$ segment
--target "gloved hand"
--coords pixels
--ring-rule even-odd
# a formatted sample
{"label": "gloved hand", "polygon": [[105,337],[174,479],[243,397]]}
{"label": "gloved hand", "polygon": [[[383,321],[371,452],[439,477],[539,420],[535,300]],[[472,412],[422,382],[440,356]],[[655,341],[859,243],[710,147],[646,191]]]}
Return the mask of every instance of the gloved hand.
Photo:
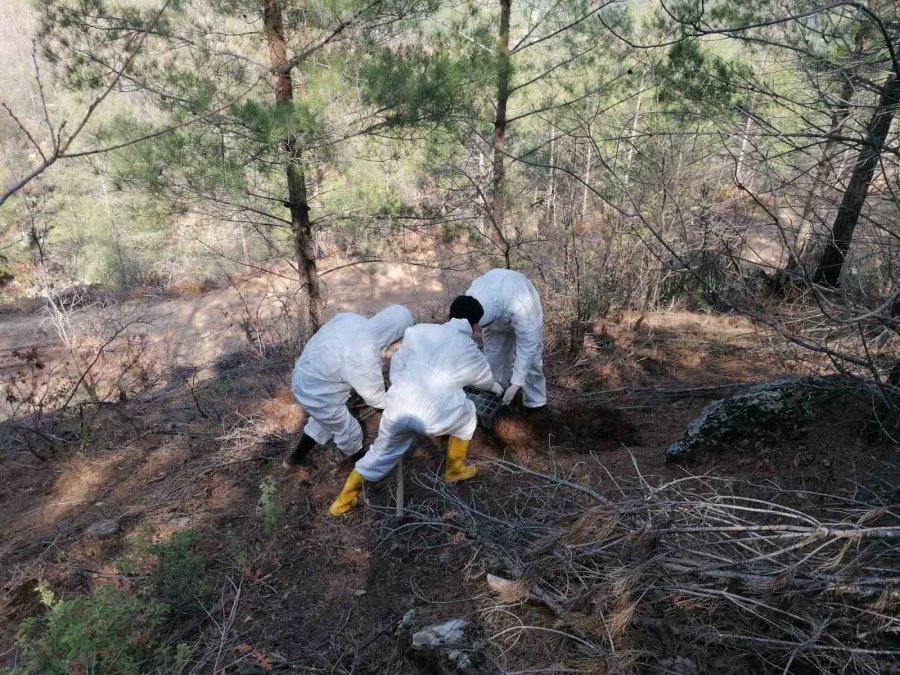
{"label": "gloved hand", "polygon": [[497,396],[502,396],[504,392],[504,388],[500,383],[495,381],[490,391]]}
{"label": "gloved hand", "polygon": [[509,405],[520,389],[520,387],[516,385],[510,385],[506,390],[503,396],[502,401],[502,405]]}

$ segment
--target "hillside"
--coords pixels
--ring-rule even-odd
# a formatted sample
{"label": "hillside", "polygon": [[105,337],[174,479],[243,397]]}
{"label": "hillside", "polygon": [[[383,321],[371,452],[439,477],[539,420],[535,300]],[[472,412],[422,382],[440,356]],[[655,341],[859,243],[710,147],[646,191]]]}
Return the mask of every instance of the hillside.
{"label": "hillside", "polygon": [[[788,0],[2,0],[0,21],[0,675],[260,675],[264,673],[523,675],[527,673],[869,675],[900,672],[900,90],[900,2]],[[502,414],[475,429],[466,386],[491,387]],[[297,458],[327,436],[331,441],[305,465]],[[341,461],[359,447],[360,426],[369,456]],[[380,350],[386,391],[377,385]]]}
{"label": "hillside", "polygon": [[[482,540],[490,531],[459,529],[460,508],[488,509],[524,489],[538,489],[527,471],[554,477],[611,497],[637,476],[649,487],[700,475],[708,483],[722,477],[763,499],[769,482],[777,478],[781,488],[852,495],[860,486],[897,483],[891,448],[860,436],[860,421],[823,417],[808,426],[767,429],[753,440],[710,451],[689,467],[665,463],[664,451],[711,398],[786,374],[775,343],[743,319],[684,313],[629,315],[595,325],[584,356],[572,365],[559,350],[548,355],[551,402],[560,415],[550,421],[511,416],[492,433],[477,433],[472,456],[480,471],[476,481],[447,489],[437,477],[442,455],[439,439],[422,440],[406,463],[405,515],[394,515],[394,482],[391,477],[366,492],[366,507],[338,520],[326,513],[348,470],[331,449],[320,451],[310,472],[285,475],[279,464],[299,430],[304,414],[289,392],[291,358],[253,358],[246,350],[221,354],[194,379],[174,376],[134,400],[105,408],[82,435],[66,438],[42,460],[7,443],[0,464],[4,482],[0,498],[4,659],[13,664],[12,640],[19,622],[42,611],[35,588],[47,583],[61,599],[98,591],[105,585],[181,603],[165,637],[189,652],[190,672],[434,672],[441,667],[472,672],[506,672],[582,658],[557,639],[547,643],[524,627],[512,633],[504,616],[531,612],[526,595],[497,607],[485,574],[511,574],[503,556],[511,556],[527,569],[538,552],[511,542]],[[465,667],[411,646],[410,633],[453,617],[468,620],[475,636],[471,664]],[[701,672],[722,671],[727,659],[709,670],[696,664],[695,647],[651,643],[639,632],[619,637],[621,664],[636,663],[653,673],[682,658]],[[195,557],[181,552],[159,579],[159,552],[185,532]],[[178,314],[222,301],[223,291],[185,301]],[[567,510],[563,493],[543,508]],[[596,672],[615,667],[609,659],[586,670]],[[868,459],[863,466],[847,448],[860,449]],[[377,428],[378,414],[367,418],[370,438]],[[763,672],[750,659],[741,667]]]}

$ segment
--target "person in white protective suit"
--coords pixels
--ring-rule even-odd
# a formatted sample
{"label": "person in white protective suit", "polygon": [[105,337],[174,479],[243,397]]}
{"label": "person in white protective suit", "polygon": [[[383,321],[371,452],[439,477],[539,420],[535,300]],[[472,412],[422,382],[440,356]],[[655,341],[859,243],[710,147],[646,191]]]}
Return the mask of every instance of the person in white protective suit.
{"label": "person in white protective suit", "polygon": [[308,420],[294,452],[284,461],[283,466],[290,469],[301,465],[315,445],[327,443],[332,438],[343,454],[352,457],[360,453],[363,443],[363,433],[360,424],[351,414],[346,404],[354,389],[368,405],[381,410],[385,404],[386,394],[382,368],[382,356],[389,346],[401,338],[403,333],[416,322],[410,311],[402,305],[391,305],[370,318],[353,313],[339,313],[318,330],[307,343],[294,368],[292,382],[292,393],[308,414]]}
{"label": "person in white protective suit", "polygon": [[469,386],[492,391],[499,396],[504,390],[494,379],[488,362],[474,342],[473,331],[483,312],[479,303],[472,298],[457,306],[446,324],[421,324],[406,330],[401,348],[393,356],[390,373],[391,382],[377,438],[368,451],[356,464],[341,493],[329,509],[335,517],[355,508],[365,480],[376,481],[388,474],[413,444],[418,435],[437,436],[449,435],[444,479],[451,482],[471,479],[477,473],[476,467],[464,464],[468,446],[476,427],[476,412],[474,404],[465,395],[462,387]]}
{"label": "person in white protective suit", "polygon": [[465,294],[477,299],[484,309],[484,315],[481,320],[484,353],[491,367],[495,379],[504,386],[503,405],[509,405],[519,391],[523,391],[523,404],[527,410],[546,406],[546,383],[543,371],[543,310],[538,293],[529,279],[519,272],[506,269],[493,269],[473,281]]}

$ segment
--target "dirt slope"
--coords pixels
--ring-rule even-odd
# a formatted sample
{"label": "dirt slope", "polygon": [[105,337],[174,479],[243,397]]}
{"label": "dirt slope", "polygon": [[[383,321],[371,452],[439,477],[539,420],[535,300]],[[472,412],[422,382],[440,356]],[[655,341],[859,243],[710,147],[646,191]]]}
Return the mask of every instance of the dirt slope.
{"label": "dirt slope", "polygon": [[[15,628],[22,619],[40,612],[32,588],[43,579],[63,598],[108,584],[143,589],[153,557],[146,554],[148,543],[166,541],[174,531],[192,529],[200,535],[210,590],[202,612],[176,621],[171,629],[177,638],[197,645],[197,655],[212,654],[202,672],[210,672],[214,655],[225,673],[296,672],[435,673],[440,666],[409,647],[409,633],[396,633],[397,622],[409,609],[417,610],[416,626],[460,616],[479,623],[486,576],[494,564],[470,546],[478,532],[412,528],[393,518],[393,479],[366,490],[367,505],[345,518],[333,519],[326,511],[349,471],[331,448],[320,449],[308,474],[285,475],[278,466],[304,419],[288,388],[290,362],[244,361],[218,367],[196,392],[172,381],[149,396],[109,409],[87,436],[58,450],[47,463],[23,452],[0,455],[0,617],[0,660],[11,663]],[[783,373],[783,366],[766,342],[743,319],[662,313],[597,325],[583,357],[573,364],[559,354],[547,355],[550,397],[561,417],[544,427],[513,418],[493,437],[477,432],[471,454],[480,471],[476,479],[455,489],[459,498],[474,504],[493,490],[508,489],[493,462],[504,459],[606,491],[617,477],[641,472],[649,481],[682,477],[684,468],[664,464],[663,450],[711,398],[708,392],[663,397],[650,391],[768,380]],[[773,478],[824,486],[851,474],[854,450],[885,458],[887,450],[868,446],[851,420],[836,420],[825,429],[826,441],[805,431],[704,459],[693,471],[766,480]],[[391,290],[385,281],[352,273],[343,305],[334,301],[330,310],[406,300],[423,312],[444,293],[439,284]],[[407,461],[406,501],[411,510],[428,498],[438,477],[443,448],[438,439],[422,439]],[[192,317],[182,333],[215,343],[216,303],[235,305],[227,290],[182,306],[166,300],[172,317]],[[265,489],[281,512],[274,530],[264,531],[260,502]],[[89,525],[113,520],[118,530],[109,536],[91,535]],[[506,658],[550,664],[554,655],[516,654],[514,647]],[[478,667],[484,673],[498,670],[489,653]],[[376,432],[378,415],[367,419],[369,437]]]}
{"label": "dirt slope", "polygon": [[[237,280],[234,285],[200,295],[172,297],[154,296],[129,300],[122,303],[121,312],[146,319],[137,330],[149,334],[154,340],[168,342],[169,348],[196,365],[213,360],[222,354],[243,347],[247,341],[238,325],[245,311],[269,316],[281,299],[290,303],[297,287],[289,267],[283,266],[268,274]],[[342,267],[340,261],[326,267],[340,267],[322,278],[327,300],[326,317],[342,311],[372,313],[389,304],[398,303],[407,305],[420,320],[430,320],[435,311],[443,311],[450,294],[458,292],[462,283],[439,271],[394,264],[372,264]],[[0,317],[0,363],[15,349],[23,349],[39,342],[55,342],[52,326],[44,313]]]}

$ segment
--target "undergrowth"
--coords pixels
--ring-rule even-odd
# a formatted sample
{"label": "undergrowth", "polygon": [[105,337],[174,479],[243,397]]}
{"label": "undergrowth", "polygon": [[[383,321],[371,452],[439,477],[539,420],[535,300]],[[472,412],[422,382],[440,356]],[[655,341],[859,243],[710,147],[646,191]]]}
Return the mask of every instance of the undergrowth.
{"label": "undergrowth", "polygon": [[260,482],[260,495],[257,508],[257,513],[263,534],[271,536],[277,528],[284,513],[284,509],[278,502],[278,486],[275,480],[272,476],[268,476]]}
{"label": "undergrowth", "polygon": [[200,605],[208,592],[204,576],[207,559],[203,553],[197,550],[198,534],[191,529],[174,533],[168,542],[155,544],[150,547],[149,551],[159,557],[150,579],[154,589],[159,598],[178,611],[184,611]]}
{"label": "undergrowth", "polygon": [[105,586],[97,592],[64,600],[55,600],[52,593],[45,588],[38,590],[48,609],[43,616],[29,619],[22,624],[19,634],[22,663],[8,672],[12,675],[38,674],[45,675],[70,675],[78,673],[103,673],[111,675],[137,675],[143,673],[180,673],[183,667],[185,648],[168,646],[157,636],[170,609],[165,603],[142,599],[112,586]]}
{"label": "undergrowth", "polygon": [[140,570],[143,556],[152,555],[157,558],[144,585],[133,592],[107,585],[92,594],[84,594],[60,600],[45,581],[35,589],[46,611],[40,616],[27,619],[21,626],[17,637],[21,656],[19,665],[5,672],[9,675],[135,675],[149,673],[181,673],[188,661],[191,645],[184,643],[174,646],[165,641],[166,628],[171,619],[198,609],[209,593],[205,574],[209,560],[198,548],[198,534],[190,529],[173,534],[169,541],[141,547],[136,559],[128,558],[135,571]]}

